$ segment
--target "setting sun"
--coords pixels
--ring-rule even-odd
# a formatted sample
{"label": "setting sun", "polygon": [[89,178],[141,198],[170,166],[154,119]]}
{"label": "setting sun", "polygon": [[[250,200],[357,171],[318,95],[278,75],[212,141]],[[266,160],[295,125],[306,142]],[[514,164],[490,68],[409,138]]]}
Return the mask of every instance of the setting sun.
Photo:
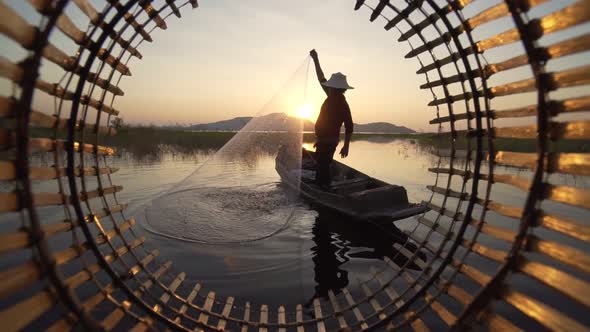
{"label": "setting sun", "polygon": [[298,117],[313,121],[314,120],[314,114],[313,109],[310,104],[306,103],[296,109],[296,111],[295,115]]}

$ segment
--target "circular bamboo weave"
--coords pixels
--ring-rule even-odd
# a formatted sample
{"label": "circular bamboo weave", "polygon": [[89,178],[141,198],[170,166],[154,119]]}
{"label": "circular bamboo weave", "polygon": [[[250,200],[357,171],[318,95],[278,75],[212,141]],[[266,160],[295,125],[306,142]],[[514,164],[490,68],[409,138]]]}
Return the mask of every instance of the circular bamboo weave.
{"label": "circular bamboo weave", "polygon": [[[370,21],[385,22],[385,28],[412,46],[405,58],[416,58],[426,82],[420,88],[429,90],[434,98],[427,104],[437,112],[431,123],[439,128],[440,140],[448,140],[450,148],[434,150],[439,166],[428,170],[437,176],[427,203],[432,210],[411,220],[414,225],[406,245],[395,245],[408,262],[400,266],[387,258],[388,269],[373,272],[373,277],[324,300],[316,299],[311,309],[249,303],[247,299],[221,298],[201,284],[186,285],[185,276],[134,233],[135,220],[124,213],[126,205],[117,199],[116,170],[108,163],[115,150],[103,144],[105,136],[117,134],[110,124],[120,111],[114,108],[115,97],[124,95],[118,84],[124,76],[131,76],[128,63],[143,58],[139,50],[154,29],[166,29],[166,19],[181,18],[181,9],[198,7],[197,0],[183,2],[172,0],[149,1],[29,0],[31,18],[0,2],[0,30],[3,40],[0,74],[8,82],[13,95],[0,97],[0,144],[2,151],[0,163],[2,230],[0,234],[0,323],[3,330],[54,330],[176,330],[307,331],[379,329],[460,330],[470,327],[494,330],[533,330],[589,331],[590,285],[589,227],[590,191],[576,182],[568,186],[552,180],[557,176],[590,176],[590,155],[576,150],[590,139],[590,96],[584,94],[590,81],[589,65],[569,65],[567,69],[550,71],[552,63],[563,57],[576,57],[590,49],[590,0],[548,3],[544,0],[512,0],[498,3],[485,0],[380,0],[351,2],[351,9],[369,11]],[[517,203],[491,199],[496,186],[506,186],[524,197]],[[502,141],[506,138],[530,142],[537,152],[520,152]],[[89,26],[83,30],[68,16],[69,9],[82,11]],[[36,99],[54,101],[54,115],[35,110]],[[49,152],[51,166],[41,167],[33,160],[36,152]],[[428,254],[426,261],[406,246],[410,241]],[[512,69],[526,73],[527,79],[509,80]],[[60,81],[45,81],[48,72],[60,72]],[[546,14],[531,19],[530,13],[545,5]],[[535,119],[535,124],[514,126],[519,118]],[[486,58],[503,53],[503,60],[489,64]],[[491,21],[503,28],[492,35],[488,31]],[[515,166],[522,172],[505,172]],[[54,38],[54,30],[60,30],[60,38]]]}

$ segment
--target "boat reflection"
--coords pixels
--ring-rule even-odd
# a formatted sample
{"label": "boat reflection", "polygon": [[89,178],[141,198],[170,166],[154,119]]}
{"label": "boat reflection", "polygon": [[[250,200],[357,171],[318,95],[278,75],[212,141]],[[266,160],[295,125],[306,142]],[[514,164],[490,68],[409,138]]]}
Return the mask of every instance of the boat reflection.
{"label": "boat reflection", "polygon": [[[315,293],[306,305],[310,305],[315,298],[327,298],[330,290],[337,293],[349,284],[349,272],[343,265],[353,259],[383,260],[387,257],[400,267],[408,262],[408,258],[393,247],[396,242],[412,252],[416,252],[419,248],[413,243],[408,241],[408,236],[404,233],[392,222],[378,224],[366,221],[355,221],[326,210],[318,210],[318,215],[312,228],[312,239],[315,245],[311,248],[314,267]],[[418,251],[418,259],[426,260],[425,252]],[[410,261],[407,268],[419,270],[419,267]]]}

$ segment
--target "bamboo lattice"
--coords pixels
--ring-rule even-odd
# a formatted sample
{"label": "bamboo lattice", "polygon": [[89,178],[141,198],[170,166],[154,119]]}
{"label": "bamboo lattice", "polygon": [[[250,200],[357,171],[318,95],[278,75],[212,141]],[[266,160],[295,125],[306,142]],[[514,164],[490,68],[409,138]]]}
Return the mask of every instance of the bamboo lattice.
{"label": "bamboo lattice", "polygon": [[[201,283],[187,285],[186,277],[134,232],[135,219],[125,214],[126,203],[118,201],[117,169],[108,164],[115,149],[104,145],[104,136],[117,134],[110,121],[120,113],[113,102],[125,93],[118,85],[123,77],[132,75],[130,63],[143,57],[139,50],[144,41],[151,42],[153,29],[166,29],[166,20],[173,16],[180,18],[182,9],[199,7],[197,1],[28,0],[39,24],[33,25],[7,3],[0,3],[0,30],[6,42],[0,62],[0,76],[12,86],[12,96],[0,96],[0,180],[5,188],[0,194],[0,216],[8,231],[0,232],[0,324],[4,330],[158,330],[307,331],[383,329],[458,330],[474,327],[492,330],[516,330],[533,327],[564,331],[590,331],[587,312],[590,307],[590,228],[587,220],[572,218],[573,213],[556,214],[546,207],[557,203],[567,211],[582,211],[586,217],[590,208],[590,191],[582,186],[554,184],[551,175],[590,176],[590,157],[585,153],[555,149],[566,141],[588,142],[590,138],[589,97],[590,69],[586,64],[555,70],[551,63],[562,58],[589,54],[590,1],[509,0],[502,2],[483,0],[358,0],[350,6],[370,13],[369,21],[384,22],[384,28],[412,47],[406,58],[416,58],[426,82],[419,88],[429,90],[434,98],[424,103],[437,112],[430,123],[439,127],[440,138],[450,141],[450,148],[433,151],[439,163],[428,171],[436,174],[428,204],[431,211],[413,219],[414,229],[408,232],[409,239],[428,254],[425,261],[406,244],[394,246],[407,261],[403,265],[386,258],[388,269],[372,271],[373,278],[361,282],[359,287],[330,293],[327,300],[314,299],[310,315],[301,306],[276,308],[233,297],[221,298]],[[496,186],[507,186],[525,196],[524,204],[510,205],[490,199]],[[503,138],[534,141],[536,153],[497,147]],[[32,154],[39,151],[52,153],[52,167],[33,166]],[[35,110],[34,100],[39,96],[55,102],[54,115]],[[79,27],[65,12],[70,5],[84,13],[88,28]],[[54,66],[63,74],[59,81],[46,81],[42,65]],[[503,173],[499,165],[531,170],[531,177]],[[524,69],[530,77],[513,81],[503,73]],[[490,64],[487,60],[508,47],[511,51],[504,59]],[[540,17],[532,18],[530,13],[542,7],[555,9]],[[44,137],[32,137],[30,128],[46,128]],[[534,124],[511,125],[520,118],[534,119]],[[491,22],[504,29],[485,35]],[[51,38],[54,30],[59,30],[68,40]],[[533,283],[535,292],[521,287]]]}

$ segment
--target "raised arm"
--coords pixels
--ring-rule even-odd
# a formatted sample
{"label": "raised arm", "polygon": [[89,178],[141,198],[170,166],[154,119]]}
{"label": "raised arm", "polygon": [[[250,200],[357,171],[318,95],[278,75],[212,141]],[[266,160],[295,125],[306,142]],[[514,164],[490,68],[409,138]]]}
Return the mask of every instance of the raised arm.
{"label": "raised arm", "polygon": [[325,92],[327,95],[328,93],[328,88],[321,84],[322,83],[327,81],[323,72],[320,64],[318,55],[315,49],[314,49],[310,51],[310,55],[312,58],[314,62],[316,72],[318,80],[319,81],[322,88]]}

